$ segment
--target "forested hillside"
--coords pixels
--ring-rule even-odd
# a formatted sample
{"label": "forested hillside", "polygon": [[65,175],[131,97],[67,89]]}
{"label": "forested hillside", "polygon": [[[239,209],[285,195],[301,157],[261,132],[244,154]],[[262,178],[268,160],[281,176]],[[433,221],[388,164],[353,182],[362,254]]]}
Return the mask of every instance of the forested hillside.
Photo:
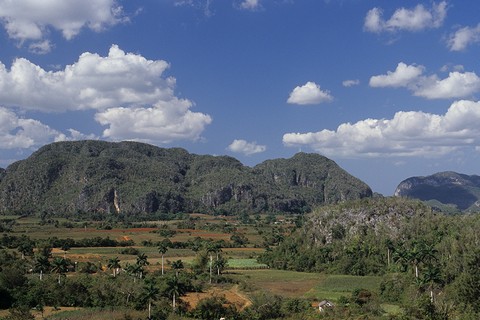
{"label": "forested hillside", "polygon": [[402,302],[406,310],[414,311],[412,301],[418,303],[424,294],[431,302],[430,308],[438,315],[427,319],[448,319],[439,317],[443,308],[456,310],[461,314],[465,312],[480,312],[479,264],[480,256],[478,231],[480,227],[480,215],[450,216],[435,212],[421,202],[399,198],[374,198],[347,202],[339,205],[322,207],[307,216],[303,226],[287,237],[278,246],[267,251],[260,260],[274,268],[302,271],[321,272],[356,275],[384,275],[381,291],[382,299],[387,301]]}
{"label": "forested hillside", "polygon": [[16,162],[0,173],[0,212],[25,214],[39,212],[55,214],[73,214],[79,212],[141,213],[165,212],[169,213],[188,212],[216,212],[233,214],[248,210],[250,212],[279,212],[301,213],[310,211],[315,206],[371,196],[373,192],[365,183],[347,173],[331,160],[316,154],[299,153],[290,159],[269,160],[252,168],[243,165],[234,158],[225,156],[196,155],[179,148],[166,149],[135,142],[76,141],[72,142],[59,142],[44,146],[25,160]]}

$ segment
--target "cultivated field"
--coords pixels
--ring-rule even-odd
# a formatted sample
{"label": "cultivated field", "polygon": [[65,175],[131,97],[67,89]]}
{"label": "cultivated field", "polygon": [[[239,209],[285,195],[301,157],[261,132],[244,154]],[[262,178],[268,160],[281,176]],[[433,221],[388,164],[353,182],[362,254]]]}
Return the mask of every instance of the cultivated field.
{"label": "cultivated field", "polygon": [[[336,302],[341,296],[349,296],[354,289],[362,288],[375,292],[379,290],[380,277],[362,277],[295,272],[269,269],[266,265],[257,262],[257,257],[263,253],[267,245],[268,237],[273,231],[288,236],[294,225],[284,217],[268,223],[258,223],[266,217],[257,218],[257,223],[243,224],[233,217],[219,217],[204,215],[191,215],[188,229],[183,221],[151,221],[126,225],[119,223],[113,223],[106,227],[104,223],[75,221],[60,218],[47,221],[32,217],[5,216],[0,219],[14,221],[10,229],[3,235],[20,237],[25,235],[34,240],[69,239],[76,241],[92,238],[106,238],[120,242],[128,242],[127,246],[53,248],[52,253],[53,257],[66,257],[77,264],[89,262],[101,267],[98,271],[108,274],[112,272],[107,266],[111,259],[118,258],[122,268],[136,263],[137,253],[144,253],[148,258],[149,265],[145,267],[147,273],[161,270],[162,256],[156,245],[164,240],[175,244],[164,253],[164,266],[166,270],[172,269],[172,262],[181,260],[187,270],[197,258],[198,252],[188,247],[175,246],[179,244],[202,240],[204,244],[220,242],[225,246],[221,248],[221,254],[228,262],[222,274],[232,280],[232,284],[212,285],[207,287],[201,292],[189,292],[181,298],[190,308],[194,308],[202,299],[213,297],[222,297],[238,310],[242,310],[250,304],[250,297],[257,292],[267,292],[289,298],[297,298],[306,300],[313,305],[324,298]],[[45,307],[43,315],[53,319],[94,319],[124,319],[126,314],[133,318],[137,316],[136,312],[116,310],[89,311],[60,307],[60,310],[54,310],[50,307]],[[245,242],[241,245],[232,243],[233,235],[242,236]],[[66,276],[74,277],[76,272],[71,272]],[[36,312],[38,318],[42,318],[42,313]],[[137,250],[131,253],[125,249]]]}

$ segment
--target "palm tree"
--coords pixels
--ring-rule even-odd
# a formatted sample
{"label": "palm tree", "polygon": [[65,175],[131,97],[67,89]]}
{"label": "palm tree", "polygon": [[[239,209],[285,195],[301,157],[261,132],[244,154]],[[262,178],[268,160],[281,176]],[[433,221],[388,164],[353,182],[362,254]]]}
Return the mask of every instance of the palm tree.
{"label": "palm tree", "polygon": [[164,254],[168,251],[168,247],[165,242],[160,242],[159,246],[158,247],[158,251],[161,255],[162,276],[163,274],[164,276]]}
{"label": "palm tree", "polygon": [[394,245],[392,241],[393,240],[387,239],[385,241],[385,245],[387,249],[387,265],[389,268],[390,264],[391,256],[392,253],[395,249]]}
{"label": "palm tree", "polygon": [[421,263],[435,259],[435,255],[437,251],[434,247],[434,245],[428,245],[423,241],[414,241],[412,249],[408,252],[408,256],[409,262],[413,265],[415,272],[415,278],[418,279],[419,277],[419,266]]}
{"label": "palm tree", "polygon": [[144,289],[145,297],[148,302],[148,319],[152,319],[151,316],[151,310],[152,302],[156,299],[160,292],[154,281],[149,280],[151,281],[146,281],[146,286],[145,284]]}
{"label": "palm tree", "polygon": [[176,298],[182,295],[186,292],[186,287],[184,283],[180,281],[178,277],[176,276],[172,276],[174,277],[169,277],[166,281],[167,288],[166,292],[170,294],[172,297],[172,307],[175,313],[176,305]]}
{"label": "palm tree", "polygon": [[422,275],[421,284],[427,285],[428,289],[430,292],[430,299],[433,304],[434,302],[434,290],[436,285],[440,285],[444,283],[441,277],[440,270],[439,268],[429,264],[426,269],[423,273]]}
{"label": "palm tree", "polygon": [[120,264],[120,259],[119,261],[118,257],[114,257],[116,258],[109,259],[107,266],[107,268],[112,269],[113,271],[113,277],[115,278],[117,274],[117,270],[121,267]]}
{"label": "palm tree", "polygon": [[19,244],[17,248],[18,250],[21,254],[22,259],[25,259],[26,254],[27,255],[31,255],[33,254],[34,242],[23,235]]}
{"label": "palm tree", "polygon": [[42,280],[43,280],[43,274],[48,271],[50,267],[50,263],[47,257],[43,255],[39,255],[35,257],[35,260],[33,269],[35,272],[39,272],[39,279]]}
{"label": "palm tree", "polygon": [[57,273],[58,275],[58,284],[61,284],[61,278],[68,270],[68,263],[66,259],[60,257],[56,257],[52,262],[52,272]]}
{"label": "palm tree", "polygon": [[213,259],[213,255],[211,254],[216,253],[217,255],[217,261],[218,259],[218,254],[220,251],[221,250],[219,245],[216,243],[208,243],[206,249],[207,253],[209,254],[210,258],[209,270],[210,278],[209,282],[212,283],[212,277]]}
{"label": "palm tree", "polygon": [[137,276],[140,280],[142,277],[143,271],[143,267],[137,264],[127,264],[125,268],[126,272],[133,277],[135,283],[136,281]]}
{"label": "palm tree", "polygon": [[184,264],[183,264],[182,260],[175,260],[177,261],[173,261],[171,266],[172,268],[172,269],[176,270],[176,276],[178,277],[179,270],[183,269],[184,268]]}
{"label": "palm tree", "polygon": [[221,272],[225,269],[228,263],[228,261],[224,258],[221,256],[214,262],[214,266],[217,270],[217,276],[220,276]]}
{"label": "palm tree", "polygon": [[404,272],[409,264],[414,268],[415,279],[419,280],[420,270],[420,265],[425,263],[436,259],[434,255],[438,252],[434,247],[434,245],[429,245],[422,241],[414,241],[410,248],[395,250],[394,255],[394,262],[400,262],[402,266]]}
{"label": "palm tree", "polygon": [[137,259],[136,264],[140,267],[138,270],[140,279],[144,277],[143,276],[144,267],[150,264],[147,259],[148,259],[147,255],[144,253],[142,253],[137,255]]}

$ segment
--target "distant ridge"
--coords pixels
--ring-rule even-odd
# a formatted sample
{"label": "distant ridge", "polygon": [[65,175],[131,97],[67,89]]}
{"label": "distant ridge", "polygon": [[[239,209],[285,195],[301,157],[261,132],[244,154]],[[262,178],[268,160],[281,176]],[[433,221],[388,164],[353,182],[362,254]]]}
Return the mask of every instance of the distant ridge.
{"label": "distant ridge", "polygon": [[236,158],[225,156],[196,155],[179,148],[167,149],[137,142],[75,141],[52,143],[41,148],[26,159],[12,164],[5,170],[0,170],[0,213],[35,213],[40,211],[55,214],[70,214],[78,212],[144,213],[163,212],[171,213],[184,212],[210,212],[234,214],[245,212],[280,212],[301,213],[310,211],[313,206],[372,196],[372,191],[365,183],[347,173],[331,160],[317,154],[299,153],[289,159],[268,160],[252,168],[243,165]]}
{"label": "distant ridge", "polygon": [[397,187],[394,194],[396,196],[412,198],[418,199],[424,201],[429,201],[432,206],[435,206],[437,202],[444,205],[450,206],[462,211],[478,211],[480,208],[480,176],[476,175],[467,175],[449,171],[447,172],[442,172],[423,177],[411,177],[401,182]]}

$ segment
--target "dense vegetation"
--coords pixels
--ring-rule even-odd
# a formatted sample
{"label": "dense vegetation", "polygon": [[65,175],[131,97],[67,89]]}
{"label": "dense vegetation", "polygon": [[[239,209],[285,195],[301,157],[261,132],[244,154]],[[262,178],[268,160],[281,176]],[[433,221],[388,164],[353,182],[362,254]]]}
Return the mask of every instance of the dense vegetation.
{"label": "dense vegetation", "polygon": [[[223,250],[228,246],[244,247],[247,239],[233,227],[227,231],[232,234],[230,243],[197,238],[192,238],[184,243],[192,252],[194,258],[187,263],[181,260],[165,261],[165,271],[163,255],[176,248],[185,246],[169,240],[176,234],[162,232],[170,229],[163,226],[155,230],[154,238],[164,239],[154,244],[154,250],[161,254],[161,263],[154,264],[144,251],[153,244],[148,241],[144,246],[128,247],[120,250],[120,254],[109,259],[95,262],[95,257],[77,263],[70,251],[80,245],[97,246],[114,253],[109,247],[127,244],[106,238],[86,238],[78,239],[51,237],[40,239],[33,239],[23,234],[19,236],[27,227],[21,224],[26,218],[20,218],[18,224],[11,217],[2,221],[4,228],[9,230],[9,234],[4,234],[0,243],[0,282],[0,310],[9,308],[9,313],[0,319],[17,320],[33,319],[34,313],[43,318],[46,311],[53,308],[61,310],[67,307],[83,308],[78,312],[61,311],[58,315],[44,316],[50,319],[92,319],[91,309],[98,315],[93,319],[145,319],[146,314],[151,319],[217,319],[224,317],[231,319],[261,319],[284,318],[296,319],[299,314],[315,316],[316,312],[305,299],[287,298],[265,292],[251,292],[249,304],[242,308],[236,308],[222,296],[207,296],[192,307],[179,298],[188,293],[201,293],[214,286],[221,288],[235,286],[250,290],[246,284],[241,281],[223,273],[229,262]],[[36,218],[41,227],[62,230],[61,223],[52,225]],[[258,265],[248,258],[249,264],[244,266],[240,263],[234,263],[238,268],[254,268]],[[187,220],[177,222],[177,227],[197,227]],[[216,229],[222,226],[205,223],[202,228]],[[257,228],[263,228],[270,218],[257,223]],[[267,229],[277,229],[272,220],[272,225]],[[54,248],[62,250],[54,254]],[[126,227],[117,221],[118,226]],[[129,255],[134,255],[133,261]]]}
{"label": "dense vegetation", "polygon": [[[183,220],[138,222],[120,219],[119,215],[112,213],[106,219],[110,222],[48,217],[4,217],[0,222],[3,233],[0,244],[0,309],[11,309],[6,319],[29,319],[30,315],[54,307],[81,307],[76,316],[65,311],[47,319],[142,319],[150,312],[153,319],[208,319],[224,317],[233,319],[478,319],[480,314],[480,256],[478,232],[480,215],[446,215],[433,211],[421,202],[398,198],[376,198],[350,201],[335,205],[319,207],[310,214],[301,216],[247,215],[200,218],[196,215],[185,216]],[[233,287],[247,295],[249,304],[242,307],[234,306],[222,295],[208,295],[212,288],[229,291]],[[187,305],[179,297],[186,294],[208,294],[196,305]],[[331,299],[335,306],[321,313],[311,305],[323,299]],[[131,235],[114,238],[93,236],[111,231],[114,235]],[[229,248],[238,248],[239,259],[230,259]],[[300,285],[305,287],[302,294],[290,295]],[[253,253],[262,252],[258,264],[252,259]],[[88,317],[90,310],[97,310],[97,318]],[[196,232],[206,232],[204,237],[195,236]],[[174,258],[164,259],[164,255],[173,253]],[[264,264],[272,268],[265,271]]]}
{"label": "dense vegetation", "polygon": [[85,212],[144,213],[213,212],[223,213],[244,212],[283,212],[298,213],[307,212],[317,205],[334,203],[345,200],[372,196],[372,191],[368,186],[343,170],[331,160],[316,154],[299,153],[290,159],[269,160],[252,168],[244,166],[236,159],[225,156],[193,155],[182,149],[165,149],[146,144],[131,142],[112,143],[100,141],[56,142],[41,148],[27,159],[14,163],[0,173],[0,212],[6,214],[18,213],[23,214],[43,212],[67,215]]}
{"label": "dense vegetation", "polygon": [[356,275],[382,275],[384,279],[381,288],[381,298],[387,301],[401,302],[410,317],[416,319],[448,319],[452,318],[477,319],[480,315],[480,256],[478,231],[480,227],[480,216],[475,215],[452,216],[434,212],[422,203],[399,198],[379,198],[377,199],[366,199],[320,208],[310,215],[302,228],[297,229],[294,234],[286,238],[276,247],[268,251],[261,257],[261,261],[273,267],[300,271],[321,272]]}

